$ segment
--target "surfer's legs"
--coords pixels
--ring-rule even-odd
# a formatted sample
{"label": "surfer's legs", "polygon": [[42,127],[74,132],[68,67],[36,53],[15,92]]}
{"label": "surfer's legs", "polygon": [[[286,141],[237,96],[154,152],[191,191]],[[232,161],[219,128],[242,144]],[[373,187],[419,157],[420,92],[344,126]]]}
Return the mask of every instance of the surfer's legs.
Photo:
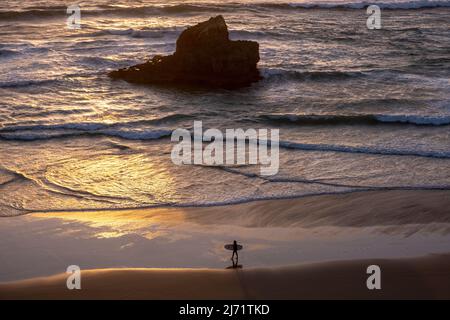
{"label": "surfer's legs", "polygon": [[[238,264],[238,255],[237,251],[233,251],[232,258],[231,256],[231,260],[233,263],[233,267],[236,268]],[[234,258],[236,255],[236,260],[234,260]]]}

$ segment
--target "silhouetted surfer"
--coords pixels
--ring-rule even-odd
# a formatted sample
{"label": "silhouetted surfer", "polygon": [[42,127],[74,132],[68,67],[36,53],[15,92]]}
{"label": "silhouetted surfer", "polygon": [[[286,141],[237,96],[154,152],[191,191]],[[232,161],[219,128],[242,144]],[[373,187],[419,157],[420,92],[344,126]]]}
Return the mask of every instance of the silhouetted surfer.
{"label": "silhouetted surfer", "polygon": [[[242,266],[240,265],[238,265],[238,251],[242,249],[243,247],[242,245],[238,244],[236,240],[234,240],[232,244],[227,244],[223,247],[227,250],[233,251],[231,259],[233,263],[234,264],[230,267],[227,268],[242,268]],[[236,261],[235,259],[236,256]]]}

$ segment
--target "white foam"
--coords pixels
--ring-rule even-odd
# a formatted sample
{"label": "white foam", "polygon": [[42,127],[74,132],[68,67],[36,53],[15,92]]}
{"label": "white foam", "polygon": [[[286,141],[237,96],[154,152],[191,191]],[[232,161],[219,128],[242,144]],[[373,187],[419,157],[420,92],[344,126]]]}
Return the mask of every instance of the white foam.
{"label": "white foam", "polygon": [[434,150],[436,151],[423,150],[401,149],[387,148],[367,146],[352,146],[344,145],[322,144],[303,143],[286,141],[280,141],[280,146],[285,148],[302,150],[309,151],[317,151],[340,152],[352,153],[375,154],[383,155],[402,156],[412,156],[436,158],[450,158],[450,151],[442,151]]}
{"label": "white foam", "polygon": [[450,124],[450,116],[430,116],[408,115],[376,115],[374,116],[378,121],[385,122],[391,122],[406,123],[422,125],[445,125]]}

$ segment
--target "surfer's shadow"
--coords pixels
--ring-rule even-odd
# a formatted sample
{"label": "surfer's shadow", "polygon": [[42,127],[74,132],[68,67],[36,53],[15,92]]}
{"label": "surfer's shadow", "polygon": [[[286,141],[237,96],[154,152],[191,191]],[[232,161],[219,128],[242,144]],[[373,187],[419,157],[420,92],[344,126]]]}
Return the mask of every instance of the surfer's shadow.
{"label": "surfer's shadow", "polygon": [[243,265],[233,265],[226,267],[226,269],[242,269],[243,267]]}

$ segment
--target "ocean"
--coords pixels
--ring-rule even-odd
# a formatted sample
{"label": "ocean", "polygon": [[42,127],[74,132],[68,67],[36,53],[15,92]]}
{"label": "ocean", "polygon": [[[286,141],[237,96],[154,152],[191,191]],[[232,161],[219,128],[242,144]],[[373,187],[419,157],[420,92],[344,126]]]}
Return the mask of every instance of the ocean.
{"label": "ocean", "polygon": [[[0,216],[11,216],[40,211],[71,211],[92,209],[139,208],[158,206],[207,206],[245,202],[255,200],[304,197],[310,195],[344,193],[369,190],[416,189],[450,189],[450,1],[429,1],[315,2],[311,0],[293,3],[282,1],[154,1],[100,0],[81,2],[81,29],[66,29],[66,1],[17,1],[3,0],[0,6]],[[145,86],[112,80],[106,75],[110,71],[145,61],[156,54],[169,54],[174,51],[176,39],[184,29],[218,14],[223,15],[229,27],[231,39],[259,41],[261,59],[259,66],[263,79],[250,87],[232,91]],[[274,176],[261,176],[257,165],[236,166],[174,165],[169,157],[174,144],[170,139],[171,132],[176,128],[192,129],[194,120],[202,120],[204,128],[264,128],[280,130],[280,171]],[[366,25],[368,4],[378,4],[381,9],[381,30],[369,30]]]}

